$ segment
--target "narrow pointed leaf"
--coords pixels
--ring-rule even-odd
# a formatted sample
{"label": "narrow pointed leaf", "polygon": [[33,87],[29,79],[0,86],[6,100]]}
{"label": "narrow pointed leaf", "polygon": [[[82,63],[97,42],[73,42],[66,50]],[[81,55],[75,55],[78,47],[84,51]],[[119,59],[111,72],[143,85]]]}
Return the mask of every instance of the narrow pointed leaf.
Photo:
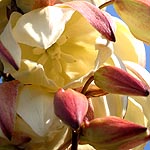
{"label": "narrow pointed leaf", "polygon": [[16,110],[15,107],[16,109],[16,99],[18,88],[19,82],[15,80],[12,81],[8,82],[7,82],[0,84],[0,126],[4,134],[9,140],[11,139],[14,127]]}
{"label": "narrow pointed leaf", "polygon": [[54,104],[55,114],[63,121],[74,129],[78,129],[83,121],[84,118],[87,112],[88,108],[88,102],[86,97],[82,94],[71,89],[63,90],[65,89],[59,89],[55,95],[54,100]]}
{"label": "narrow pointed leaf", "polygon": [[89,3],[85,1],[73,1],[69,2],[63,4],[73,8],[74,9],[83,15],[92,26],[96,29],[104,36],[109,40],[114,41],[115,41],[115,37],[113,31],[109,22],[107,18],[100,9],[95,6],[94,5]]}
{"label": "narrow pointed leaf", "polygon": [[122,69],[116,67],[110,66],[105,66],[100,68],[95,72],[94,77],[94,81],[97,86],[101,88],[105,91],[109,93],[119,94],[128,95],[144,96],[148,96],[149,94],[149,87],[148,87],[142,82],[131,75]]}

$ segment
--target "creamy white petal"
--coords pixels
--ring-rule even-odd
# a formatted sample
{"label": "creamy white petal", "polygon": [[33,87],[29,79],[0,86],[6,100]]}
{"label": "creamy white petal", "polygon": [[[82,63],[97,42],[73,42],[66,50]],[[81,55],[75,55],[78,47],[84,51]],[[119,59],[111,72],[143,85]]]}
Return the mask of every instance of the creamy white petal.
{"label": "creamy white petal", "polygon": [[69,20],[74,12],[74,10],[70,8],[63,8],[52,6],[47,6],[47,7],[36,9],[30,12],[23,15],[18,21],[16,25],[13,30],[13,34],[17,42],[32,46],[43,48],[47,49],[49,47],[57,41],[57,40],[63,32],[65,27],[66,22]]}
{"label": "creamy white petal", "polygon": [[139,40],[136,39],[131,33],[128,27],[123,21],[118,18],[114,17],[114,21],[116,22],[116,30],[115,34],[116,38],[116,42],[112,45],[114,45],[114,50],[115,54],[117,54],[122,60],[126,60],[131,61],[138,63],[143,66],[145,66],[146,61],[146,57],[144,43]]}
{"label": "creamy white petal", "polygon": [[[18,97],[18,101],[17,112],[28,125],[32,128],[35,133],[41,136],[42,136],[46,135],[49,131],[50,129],[51,133],[51,135],[52,137],[54,132],[55,133],[59,127],[57,126],[53,126],[51,129],[51,127],[53,124],[53,122],[58,122],[59,124],[59,119],[57,118],[56,117],[54,113],[53,102],[53,94],[48,93],[48,92],[46,89],[42,88],[39,86],[26,85],[20,89],[20,92]],[[62,126],[60,122],[60,127]]]}
{"label": "creamy white petal", "polygon": [[128,61],[124,61],[124,65],[125,64],[127,68],[132,74],[133,75],[143,82],[146,84],[144,85],[150,86],[150,73],[144,68],[140,65],[133,62]]}
{"label": "creamy white petal", "polygon": [[38,64],[35,62],[33,62],[29,60],[22,60],[21,62],[21,66],[19,70],[19,71],[12,72],[12,76],[17,80],[18,80],[23,83],[26,84],[31,84],[38,85],[49,88],[50,89],[52,90],[50,91],[56,91],[56,89],[58,89],[57,85],[51,80],[47,78],[47,76],[45,74],[44,69],[42,65]]}
{"label": "creamy white petal", "polygon": [[[12,31],[12,29],[16,22],[20,16],[20,14],[16,12],[12,14],[8,23],[4,30],[0,36],[0,39],[3,45],[8,51],[12,57],[15,61],[15,62],[18,67],[20,66],[21,56],[21,50],[19,44],[15,41]],[[4,68],[8,71],[11,68],[7,66],[7,67]],[[5,66],[5,63],[4,64]]]}

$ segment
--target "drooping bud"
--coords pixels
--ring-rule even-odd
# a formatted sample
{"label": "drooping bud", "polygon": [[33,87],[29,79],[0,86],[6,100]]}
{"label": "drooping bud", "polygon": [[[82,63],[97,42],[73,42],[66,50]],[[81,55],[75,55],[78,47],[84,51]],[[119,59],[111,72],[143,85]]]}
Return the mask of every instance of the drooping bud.
{"label": "drooping bud", "polygon": [[91,145],[97,149],[118,150],[126,150],[132,148],[141,144],[144,143],[150,139],[150,135],[147,132],[147,128],[144,127],[137,124],[135,124],[126,120],[124,120],[118,117],[110,116],[111,117],[97,118],[95,119],[86,124],[82,127],[82,131],[80,139],[81,144],[87,144],[87,143]]}
{"label": "drooping bud", "polygon": [[148,44],[150,44],[150,10],[150,0],[112,0],[116,11],[118,14],[129,27],[130,31],[132,32],[135,37],[143,41]]}
{"label": "drooping bud", "polygon": [[111,19],[98,8],[92,4],[88,2],[84,1],[72,1],[70,2],[64,3],[64,5],[68,6],[79,12],[91,25],[105,37],[109,40],[111,41],[115,41],[115,36],[113,32],[113,28],[110,23],[111,21],[108,20]]}
{"label": "drooping bud", "polygon": [[70,126],[75,130],[77,130],[80,126],[81,125],[86,114],[88,109],[88,101],[85,95],[82,94],[71,89],[63,90],[65,89],[59,89],[56,93],[54,97],[54,106],[55,114],[65,123]]}
{"label": "drooping bud", "polygon": [[147,86],[142,82],[131,75],[127,72],[122,69],[112,66],[105,66],[100,68],[95,72],[94,77],[94,81],[97,86],[101,88],[105,91],[109,93],[119,94],[128,95],[144,96],[148,96],[149,94],[149,92]]}

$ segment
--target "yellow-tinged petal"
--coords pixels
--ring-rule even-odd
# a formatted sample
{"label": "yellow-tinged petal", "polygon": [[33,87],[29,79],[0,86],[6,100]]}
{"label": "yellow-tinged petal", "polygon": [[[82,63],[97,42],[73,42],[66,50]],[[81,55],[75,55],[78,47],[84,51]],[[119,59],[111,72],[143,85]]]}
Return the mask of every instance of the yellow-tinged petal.
{"label": "yellow-tinged petal", "polygon": [[107,42],[109,41],[100,37],[99,36],[96,40],[96,42],[95,49],[99,51],[98,52],[97,58],[95,63],[96,65],[96,69],[98,69],[100,65],[102,65],[106,60],[107,62],[108,57],[109,59],[110,57],[113,53],[113,48],[111,48],[112,46],[112,42]]}
{"label": "yellow-tinged petal", "polygon": [[[146,117],[143,112],[142,105],[141,105],[137,102],[131,97],[129,97],[128,106],[128,108],[126,112],[125,119],[126,119],[133,122],[147,127],[148,119],[147,121]],[[139,97],[139,99],[143,99],[144,102],[144,98]]]}
{"label": "yellow-tinged petal", "polygon": [[139,40],[136,39],[131,33],[129,29],[125,23],[118,18],[114,17],[114,21],[116,22],[116,29],[115,33],[116,41],[113,45],[114,49],[114,53],[118,56],[123,60],[133,61],[134,62],[139,64],[143,66],[145,66],[146,61],[146,57],[144,43]]}
{"label": "yellow-tinged petal", "polygon": [[58,88],[56,84],[51,80],[47,78],[46,74],[45,74],[43,66],[34,62],[27,60],[22,60],[21,62],[21,66],[19,70],[19,71],[12,72],[12,76],[16,79],[25,84],[30,84],[43,86],[48,88],[52,90],[50,91],[56,91]]}
{"label": "yellow-tinged petal", "polygon": [[150,25],[149,27],[150,21],[150,14],[149,16],[150,10],[150,0],[112,0],[114,5],[115,9],[120,17],[126,22],[134,36],[143,41],[147,43],[148,44],[150,44],[150,35],[149,37],[150,31]]}
{"label": "yellow-tinged petal", "polygon": [[108,94],[108,95],[100,97],[92,98],[90,99],[92,99],[92,103],[94,108],[94,116],[95,118],[107,116],[117,116],[123,118],[126,112],[127,107],[128,105],[128,101],[127,96],[124,96],[112,94]]}
{"label": "yellow-tinged petal", "polygon": [[134,76],[140,80],[144,83],[149,87],[150,87],[150,79],[149,76],[150,78],[150,73],[144,68],[138,64],[137,64],[133,62],[128,61],[124,61],[124,63],[129,72]]}
{"label": "yellow-tinged petal", "polygon": [[66,22],[69,20],[74,12],[74,10],[70,8],[61,8],[53,6],[48,6],[48,7],[37,9],[25,14],[17,21],[16,25],[13,29],[13,35],[17,42],[35,47],[45,48],[46,49],[56,42],[64,30]]}
{"label": "yellow-tinged petal", "polygon": [[[125,64],[129,72],[133,75],[138,79],[142,81],[148,88],[149,90],[150,88],[150,81],[149,76],[150,78],[150,73],[144,68],[137,64],[132,62],[127,62],[129,61],[125,62]],[[135,102],[140,108],[142,112],[142,114],[143,112],[148,121],[148,126],[150,126],[150,108],[149,110],[150,102],[150,96],[146,97],[142,97],[132,96],[131,98],[133,99],[133,103],[135,100]]]}
{"label": "yellow-tinged petal", "polygon": [[[33,130],[34,132],[40,136],[42,136],[46,135],[49,131],[49,128],[53,137],[53,132],[55,133],[57,130],[63,126],[61,122],[59,120],[55,115],[54,113],[53,100],[53,94],[50,94],[46,89],[42,88],[39,86],[25,85],[27,86],[23,86],[19,91],[20,91],[17,98],[18,99],[17,112],[23,119]],[[57,123],[57,126],[53,126],[54,123]]]}

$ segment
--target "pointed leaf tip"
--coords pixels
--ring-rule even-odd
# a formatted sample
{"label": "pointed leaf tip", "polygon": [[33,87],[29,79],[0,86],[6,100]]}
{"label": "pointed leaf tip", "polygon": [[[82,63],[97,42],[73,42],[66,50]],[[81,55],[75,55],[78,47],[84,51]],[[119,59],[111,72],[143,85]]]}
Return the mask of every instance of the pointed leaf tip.
{"label": "pointed leaf tip", "polygon": [[18,92],[18,88],[19,82],[15,80],[14,80],[12,81],[11,81],[3,83],[0,84],[0,126],[5,136],[10,140],[11,140],[12,135],[14,127],[14,122],[16,111],[16,97]]}
{"label": "pointed leaf tip", "polygon": [[54,97],[54,106],[55,114],[64,122],[68,125],[72,127],[75,130],[77,130],[80,126],[83,121],[84,118],[87,112],[88,108],[88,102],[86,97],[82,94],[71,89],[63,90],[65,89],[59,89],[56,93]]}

